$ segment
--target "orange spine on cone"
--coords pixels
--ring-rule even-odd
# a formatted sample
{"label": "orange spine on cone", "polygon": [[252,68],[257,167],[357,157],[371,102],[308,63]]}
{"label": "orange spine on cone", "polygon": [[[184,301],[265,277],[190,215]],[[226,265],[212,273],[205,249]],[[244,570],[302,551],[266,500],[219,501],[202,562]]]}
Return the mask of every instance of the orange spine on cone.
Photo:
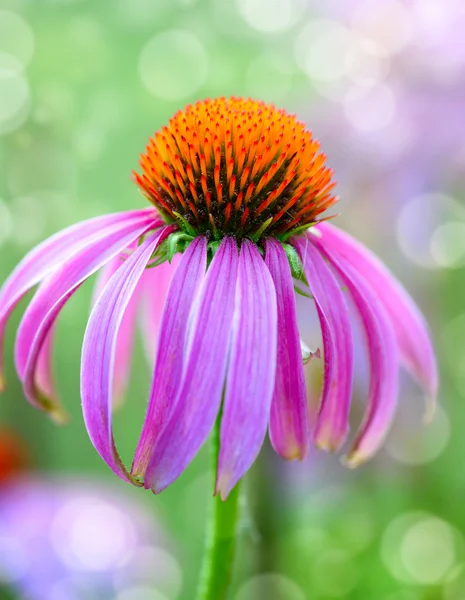
{"label": "orange spine on cone", "polygon": [[297,118],[271,105],[249,99],[231,98],[219,98],[195,103],[178,112],[163,129],[151,138],[140,160],[142,175],[134,173],[134,180],[144,194],[168,220],[176,221],[179,216],[200,234],[222,235],[232,233],[241,238],[266,230],[266,235],[278,236],[298,228],[318,222],[320,214],[337,200],[330,193],[335,185],[331,182],[332,172],[325,164],[326,158],[319,150],[319,143]]}

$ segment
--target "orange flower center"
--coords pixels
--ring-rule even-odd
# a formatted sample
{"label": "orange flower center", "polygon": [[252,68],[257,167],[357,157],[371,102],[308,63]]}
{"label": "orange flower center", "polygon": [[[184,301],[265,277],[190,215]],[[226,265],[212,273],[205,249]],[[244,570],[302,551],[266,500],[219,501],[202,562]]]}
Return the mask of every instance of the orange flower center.
{"label": "orange flower center", "polygon": [[180,228],[188,233],[205,234],[217,240],[230,233],[240,239],[248,237],[257,241],[263,236],[287,237],[293,231],[316,223],[320,214],[337,200],[331,193],[335,184],[331,182],[332,171],[325,165],[326,156],[319,151],[319,143],[297,118],[271,105],[249,99],[232,98],[198,101],[177,113],[170,122],[152,137],[140,159],[142,174],[132,173],[142,192],[167,220],[178,222]]}

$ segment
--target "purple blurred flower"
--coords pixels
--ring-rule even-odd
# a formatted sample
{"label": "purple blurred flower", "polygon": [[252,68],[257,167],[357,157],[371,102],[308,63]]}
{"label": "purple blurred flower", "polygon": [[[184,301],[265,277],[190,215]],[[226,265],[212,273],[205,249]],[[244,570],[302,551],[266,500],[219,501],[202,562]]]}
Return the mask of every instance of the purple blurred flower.
{"label": "purple blurred flower", "polygon": [[[364,191],[370,186],[372,206],[392,217],[392,202],[403,204],[409,199],[429,191],[441,191],[461,184],[463,180],[465,153],[465,121],[461,117],[465,96],[465,46],[461,36],[465,22],[465,5],[459,0],[452,0],[446,5],[420,0],[365,2],[350,0],[344,4],[336,2],[320,3],[314,8],[321,19],[307,27],[314,27],[325,44],[317,47],[321,52],[338,40],[346,51],[345,56],[331,53],[332,78],[324,79],[325,72],[316,72],[313,63],[307,64],[306,55],[314,56],[314,41],[304,27],[298,47],[301,66],[315,81],[320,97],[313,98],[308,110],[308,118],[316,123],[317,132],[338,172],[339,183],[344,189],[344,197],[353,196],[355,201],[364,202]],[[387,95],[392,100],[389,111],[383,103]],[[328,93],[329,84],[335,87],[336,93]]]}
{"label": "purple blurred flower", "polygon": [[181,573],[177,561],[166,548],[168,541],[152,517],[136,503],[110,487],[78,479],[55,478],[50,480],[27,476],[2,487],[0,497],[0,581],[29,600],[78,599],[92,598],[111,599],[124,591],[146,589],[175,598],[181,587]]}
{"label": "purple blurred flower", "polygon": [[[209,434],[222,406],[219,460],[216,489],[224,499],[254,461],[268,431],[275,452],[287,459],[303,459],[309,450],[309,434],[302,351],[298,329],[294,288],[296,281],[315,302],[323,335],[325,370],[320,410],[313,441],[323,449],[339,450],[347,436],[353,372],[353,342],[346,299],[352,299],[366,332],[371,378],[366,417],[346,461],[353,466],[372,456],[383,441],[392,419],[398,392],[398,366],[401,361],[433,399],[437,388],[436,362],[424,321],[408,294],[368,250],[318,216],[333,203],[331,174],[313,136],[292,116],[253,100],[202,101],[180,113],[149,144],[141,160],[143,175],[134,175],[142,191],[157,208],[106,216],[75,225],[44,242],[24,259],[5,284],[0,294],[0,332],[17,301],[35,284],[42,282],[20,325],[16,345],[16,366],[29,401],[61,419],[50,369],[51,335],[56,318],[70,296],[87,278],[103,266],[96,300],[84,339],[81,370],[81,392],[86,425],[94,445],[112,470],[124,480],[159,492],[173,482],[189,464]],[[122,464],[113,440],[111,417],[113,390],[120,394],[126,378],[135,316],[143,293],[148,321],[145,332],[150,338],[158,331],[158,345],[147,413],[131,471]],[[181,251],[178,266],[157,264]]]}

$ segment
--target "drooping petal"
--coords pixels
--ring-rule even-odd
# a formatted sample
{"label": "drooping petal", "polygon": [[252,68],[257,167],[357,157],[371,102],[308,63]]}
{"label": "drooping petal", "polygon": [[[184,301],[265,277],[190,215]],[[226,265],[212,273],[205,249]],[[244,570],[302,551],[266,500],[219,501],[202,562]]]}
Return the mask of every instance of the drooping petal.
{"label": "drooping petal", "polygon": [[[206,238],[200,237],[191,243],[182,256],[180,263],[174,274],[167,296],[161,320],[158,349],[147,411],[140,439],[136,451],[132,471],[132,475],[143,476],[147,467],[151,454],[169,414],[174,408],[174,403],[182,375],[184,350],[189,316],[198,287],[206,274],[207,246]],[[151,291],[155,301],[158,291],[155,285]]]}
{"label": "drooping petal", "polygon": [[280,243],[270,237],[266,242],[266,254],[265,261],[271,274],[276,291],[277,303],[277,358],[275,387],[271,410],[269,431],[271,442],[276,452],[286,459],[301,459],[305,457],[308,451],[309,442],[305,379],[300,339],[297,322],[296,305],[292,275],[286,254]]}
{"label": "drooping petal", "polygon": [[113,275],[100,296],[91,314],[84,337],[81,366],[81,391],[84,419],[91,440],[98,452],[114,472],[123,480],[140,485],[131,476],[122,463],[115,446],[112,430],[112,389],[118,332],[125,312],[139,280],[153,253],[169,232],[169,228],[165,227],[145,240]]}
{"label": "drooping petal", "polygon": [[304,237],[295,241],[310,289],[315,301],[322,333],[324,352],[324,380],[321,403],[314,435],[316,444],[321,448],[332,451],[337,451],[345,441],[349,428],[349,415],[352,392],[353,370],[353,343],[350,320],[346,301],[338,283],[329,267],[316,248]]}
{"label": "drooping petal", "polygon": [[140,295],[140,301],[138,309],[138,319],[145,351],[151,370],[154,364],[159,335],[161,320],[169,287],[175,271],[179,262],[179,256],[177,253],[170,263],[166,261],[160,265],[155,269],[146,269],[140,283],[141,290]]}
{"label": "drooping petal", "polygon": [[350,263],[331,250],[326,249],[322,240],[311,236],[312,241],[330,261],[349,290],[361,319],[366,336],[370,363],[370,379],[368,403],[363,423],[351,450],[346,458],[346,463],[350,466],[356,466],[373,456],[382,444],[389,430],[396,409],[398,390],[398,366],[399,354],[395,333],[390,319],[378,296],[366,282],[363,271],[358,270]]}
{"label": "drooping petal", "polygon": [[0,392],[4,385],[3,364],[3,342],[6,325],[12,311],[21,298],[33,287],[78,251],[86,246],[92,239],[101,235],[105,236],[107,231],[116,225],[142,219],[153,223],[155,227],[161,224],[161,220],[153,209],[138,210],[107,215],[82,222],[69,227],[47,239],[28,253],[17,266],[3,285],[0,291]]}
{"label": "drooping petal", "polygon": [[221,422],[220,443],[216,490],[224,501],[238,481],[252,465],[259,452],[265,438],[269,420],[275,382],[277,347],[277,317],[276,294],[273,280],[256,246],[246,239],[241,243],[236,290],[235,310],[232,330],[230,358]]}
{"label": "drooping petal", "polygon": [[47,398],[43,391],[38,388],[36,378],[37,362],[44,340],[61,309],[76,290],[86,279],[113,257],[117,255],[153,225],[142,220],[115,226],[105,238],[96,238],[89,242],[87,246],[58,268],[39,288],[25,313],[18,330],[15,348],[15,361],[19,376],[23,380],[26,397],[34,405],[55,414],[60,419],[60,411],[54,398]]}
{"label": "drooping petal", "polygon": [[57,398],[56,386],[53,374],[53,355],[54,331],[55,327],[52,327],[45,338],[37,360],[36,377],[37,386],[41,389],[46,397],[51,398]]}
{"label": "drooping petal", "polygon": [[346,233],[328,223],[322,223],[316,227],[326,248],[330,248],[333,253],[352,265],[363,277],[367,283],[374,291],[389,316],[391,324],[395,331],[402,361],[428,393],[433,404],[437,393],[438,383],[437,365],[427,326],[422,315],[410,296],[400,283],[371,251]]}
{"label": "drooping petal", "polygon": [[183,374],[175,404],[175,408],[167,422],[154,449],[145,477],[145,485],[158,494],[178,477],[191,461],[211,431],[220,407],[226,371],[233,314],[238,260],[238,253],[235,238],[225,237],[214,257],[200,288],[190,323]]}
{"label": "drooping petal", "polygon": [[[119,330],[116,347],[113,389],[113,400],[115,408],[122,400],[126,389],[130,371],[131,359],[134,341],[136,314],[140,292],[137,288],[130,300],[122,320]],[[103,267],[98,274],[93,293],[92,305],[95,305],[104,288],[113,275],[123,264],[123,256],[116,256],[105,265]]]}

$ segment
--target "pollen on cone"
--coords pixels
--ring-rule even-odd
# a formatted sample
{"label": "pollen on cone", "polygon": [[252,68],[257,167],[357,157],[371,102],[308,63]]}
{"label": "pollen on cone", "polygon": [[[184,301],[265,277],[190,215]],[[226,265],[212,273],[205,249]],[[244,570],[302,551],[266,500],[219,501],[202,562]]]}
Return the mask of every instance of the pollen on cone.
{"label": "pollen on cone", "polygon": [[233,234],[240,238],[263,234],[279,236],[318,221],[319,215],[335,202],[336,198],[330,193],[335,184],[331,182],[332,172],[325,164],[326,156],[319,152],[319,144],[305,126],[292,115],[271,105],[249,99],[233,98],[219,98],[214,100],[200,101],[178,112],[165,127],[150,139],[145,154],[141,155],[140,163],[142,174],[134,173],[134,179],[144,194],[168,220],[176,221],[180,218],[198,233],[222,237],[227,234]]}

